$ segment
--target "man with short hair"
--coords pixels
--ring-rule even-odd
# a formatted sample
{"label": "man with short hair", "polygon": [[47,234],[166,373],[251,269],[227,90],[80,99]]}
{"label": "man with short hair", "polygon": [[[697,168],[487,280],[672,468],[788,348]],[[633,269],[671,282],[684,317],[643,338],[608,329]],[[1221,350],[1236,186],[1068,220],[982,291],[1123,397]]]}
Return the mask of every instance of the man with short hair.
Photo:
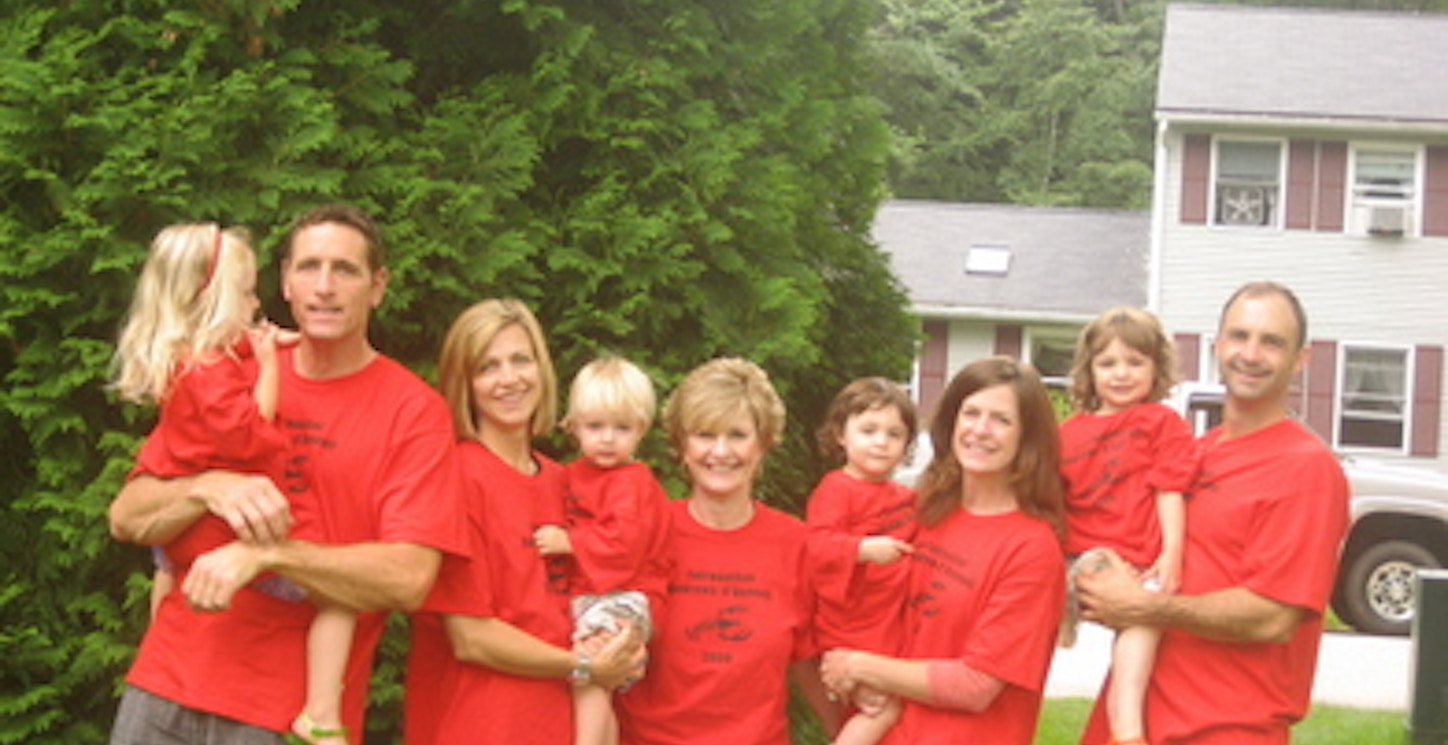
{"label": "man with short hair", "polygon": [[[1226,393],[1222,425],[1202,437],[1202,465],[1195,484],[1187,493],[1187,529],[1180,594],[1155,593],[1141,587],[1126,564],[1115,557],[1108,568],[1079,578],[1084,615],[1114,628],[1152,624],[1165,630],[1146,700],[1147,741],[1159,745],[1287,745],[1290,726],[1307,712],[1326,605],[1333,585],[1339,552],[1349,524],[1348,485],[1338,460],[1320,438],[1288,415],[1290,380],[1307,364],[1306,319],[1300,303],[1288,288],[1272,282],[1252,282],[1238,289],[1223,307],[1215,348]],[[1094,744],[1108,739],[1100,705],[1082,742]]]}
{"label": "man with short hair", "polygon": [[[372,311],[383,300],[388,279],[380,233],[368,214],[346,205],[327,205],[301,216],[286,235],[281,263],[281,287],[302,338],[294,348],[278,350],[280,390],[276,419],[290,442],[284,465],[268,476],[215,471],[163,481],[138,470],[110,506],[111,532],[120,540],[151,545],[171,543],[209,514],[224,520],[238,540],[199,557],[159,609],[130,671],[111,739],[112,745],[170,742],[221,744],[281,743],[304,701],[306,632],[315,609],[310,602],[288,602],[258,590],[251,580],[268,572],[282,576],[318,600],[360,612],[345,682],[342,716],[352,742],[359,742],[373,650],[382,632],[386,611],[416,609],[431,587],[444,554],[463,555],[465,516],[454,459],[454,438],[449,411],[439,395],[414,374],[373,348],[366,335]],[[293,517],[290,498],[312,509],[327,543],[304,541],[287,536]]]}

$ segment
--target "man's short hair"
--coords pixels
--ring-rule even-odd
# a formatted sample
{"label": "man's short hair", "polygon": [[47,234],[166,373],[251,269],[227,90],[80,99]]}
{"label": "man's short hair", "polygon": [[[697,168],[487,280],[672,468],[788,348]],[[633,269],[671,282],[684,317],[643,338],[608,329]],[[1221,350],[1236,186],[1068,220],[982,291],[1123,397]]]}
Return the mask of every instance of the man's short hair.
{"label": "man's short hair", "polygon": [[327,204],[316,207],[298,217],[289,228],[282,241],[280,259],[284,263],[290,259],[295,236],[305,229],[319,224],[334,223],[350,227],[358,231],[364,238],[366,244],[368,268],[375,272],[385,267],[385,245],[379,228],[371,216],[360,208],[344,204]]}
{"label": "man's short hair", "polygon": [[1287,301],[1297,322],[1298,330],[1296,344],[1299,349],[1305,346],[1307,338],[1307,320],[1304,308],[1295,294],[1286,286],[1277,282],[1268,280],[1259,280],[1246,283],[1237,289],[1224,303],[1219,320],[1219,330],[1233,304],[1241,297],[1259,297],[1269,295],[1278,295]]}

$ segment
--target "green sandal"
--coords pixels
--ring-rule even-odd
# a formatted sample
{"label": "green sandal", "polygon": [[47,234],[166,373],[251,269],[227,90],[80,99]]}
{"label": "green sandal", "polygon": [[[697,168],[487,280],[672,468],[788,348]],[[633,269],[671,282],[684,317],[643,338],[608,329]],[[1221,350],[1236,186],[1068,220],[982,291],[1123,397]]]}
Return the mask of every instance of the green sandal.
{"label": "green sandal", "polygon": [[308,739],[301,736],[292,731],[288,731],[284,736],[284,742],[288,745],[313,745],[317,739],[334,738],[341,738],[346,739],[347,731],[345,727],[329,728],[323,728],[317,725],[307,714],[303,713],[299,717],[303,727],[313,739]]}

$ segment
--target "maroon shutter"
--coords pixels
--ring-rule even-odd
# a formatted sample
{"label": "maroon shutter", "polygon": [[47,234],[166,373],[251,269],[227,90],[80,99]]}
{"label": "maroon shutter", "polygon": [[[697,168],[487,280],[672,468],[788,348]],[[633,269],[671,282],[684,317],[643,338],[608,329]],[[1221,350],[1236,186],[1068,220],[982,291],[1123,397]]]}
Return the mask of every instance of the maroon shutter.
{"label": "maroon shutter", "polygon": [[1198,380],[1201,362],[1200,336],[1197,334],[1179,333],[1174,335],[1174,341],[1177,357],[1177,373],[1179,381],[1188,382]]}
{"label": "maroon shutter", "polygon": [[922,324],[925,337],[921,352],[917,403],[922,421],[929,421],[930,415],[944,388],[947,376],[949,332],[949,322],[941,320],[927,320]]}
{"label": "maroon shutter", "polygon": [[1346,191],[1347,157],[1347,144],[1343,142],[1321,142],[1319,148],[1318,170],[1317,211],[1316,230],[1324,232],[1341,232],[1345,225],[1344,219]]}
{"label": "maroon shutter", "polygon": [[1440,412],[1441,406],[1442,384],[1443,347],[1434,345],[1422,345],[1415,348],[1415,365],[1410,453],[1415,456],[1436,457],[1439,451]]}
{"label": "maroon shutter", "polygon": [[1286,229],[1308,230],[1312,228],[1313,199],[1317,152],[1316,143],[1310,140],[1292,140],[1289,146],[1288,171],[1285,214],[1285,225]]}
{"label": "maroon shutter", "polygon": [[1433,236],[1448,236],[1448,146],[1429,146],[1427,150],[1426,165],[1426,178],[1424,198],[1424,214],[1422,224],[1423,234]]}
{"label": "maroon shutter", "polygon": [[1023,344],[1023,329],[1020,325],[1006,324],[997,324],[995,332],[994,354],[1015,358],[1019,360],[1022,356]]}
{"label": "maroon shutter", "polygon": [[1182,183],[1180,218],[1182,224],[1206,224],[1207,220],[1211,149],[1211,138],[1206,135],[1185,135],[1183,146]]}
{"label": "maroon shutter", "polygon": [[1326,441],[1332,442],[1336,397],[1337,343],[1330,341],[1314,341],[1310,343],[1311,354],[1306,374],[1305,409],[1302,416],[1303,421]]}

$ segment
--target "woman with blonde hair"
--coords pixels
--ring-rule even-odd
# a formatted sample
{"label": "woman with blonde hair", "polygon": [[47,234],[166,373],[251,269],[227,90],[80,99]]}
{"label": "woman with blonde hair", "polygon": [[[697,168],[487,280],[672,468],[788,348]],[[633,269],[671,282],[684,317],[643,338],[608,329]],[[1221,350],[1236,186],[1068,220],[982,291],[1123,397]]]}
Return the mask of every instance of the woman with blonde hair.
{"label": "woman with blonde hair", "polygon": [[612,690],[636,675],[643,662],[640,642],[626,629],[594,655],[574,650],[570,638],[573,625],[568,606],[572,569],[571,558],[542,556],[533,538],[538,527],[562,522],[565,476],[561,465],[533,448],[533,439],[553,429],[556,415],[556,376],[540,323],[523,303],[513,299],[479,301],[459,315],[445,336],[439,360],[439,386],[453,413],[470,523],[471,561],[445,562],[433,592],[413,621],[413,644],[408,669],[405,741],[412,745],[436,743],[535,743],[539,745],[569,745],[573,737],[571,684],[593,684]]}
{"label": "woman with blonde hair", "polygon": [[785,425],[785,407],[765,372],[754,363],[734,357],[708,361],[688,374],[671,395],[662,414],[667,434],[687,473],[691,488],[686,499],[671,502],[673,566],[667,593],[668,622],[658,629],[652,646],[648,677],[618,700],[622,741],[631,745],[788,745],[787,707],[789,674],[808,689],[820,689],[813,664],[811,565],[806,549],[807,530],[801,521],[757,500],[754,487],[768,453],[779,444]]}

